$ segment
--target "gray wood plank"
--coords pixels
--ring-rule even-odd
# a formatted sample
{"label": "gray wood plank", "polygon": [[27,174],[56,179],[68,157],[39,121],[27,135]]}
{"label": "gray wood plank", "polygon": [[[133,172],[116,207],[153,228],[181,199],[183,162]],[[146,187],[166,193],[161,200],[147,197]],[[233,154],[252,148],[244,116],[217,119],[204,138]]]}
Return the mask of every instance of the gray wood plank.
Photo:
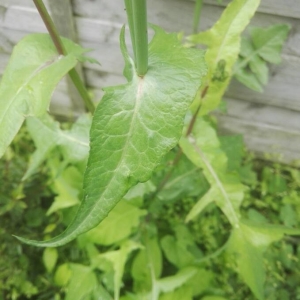
{"label": "gray wood plank", "polygon": [[[98,16],[103,20],[107,20],[124,23],[125,19],[122,13],[124,5],[122,0],[113,1],[103,0],[95,0],[91,1],[79,0],[73,0],[74,11],[76,15],[92,18]],[[177,14],[173,12],[179,7],[183,7],[182,14],[183,15],[188,11],[192,13],[194,6],[193,0],[153,0],[148,2],[148,9],[150,13],[153,10],[160,10],[161,14],[157,17],[161,19],[166,19],[174,18],[175,23],[182,19],[176,19]],[[264,13],[295,18],[300,18],[300,5],[299,0],[262,0],[258,10],[259,11]],[[204,2],[215,6],[218,5],[217,0],[205,0]],[[231,0],[223,0],[223,6],[228,4]]]}
{"label": "gray wood plank", "polygon": [[[93,19],[79,16],[75,19],[79,40],[92,41],[99,43],[113,42],[118,44],[119,31],[126,19],[126,15],[122,8],[124,6],[117,7],[115,2],[111,1],[105,15],[99,10],[94,9]],[[160,2],[157,0],[152,1],[157,1],[151,10],[149,8],[149,21],[159,25],[168,31],[184,31],[190,33],[192,26],[191,21],[193,10],[193,6],[187,5],[191,2],[184,3],[180,0],[165,0]],[[32,32],[45,32],[45,28],[36,11],[35,8],[15,6],[10,6],[7,10],[3,22],[3,28]],[[296,19],[281,17],[276,17],[271,15],[257,14],[252,21],[251,25],[264,27],[281,23],[287,23],[292,26],[292,30],[288,40],[284,48],[284,53],[300,56],[300,22]],[[204,8],[200,24],[200,29],[202,30],[210,28],[218,18],[222,11],[220,7],[208,5]],[[87,2],[87,7],[94,7],[89,3],[93,4],[97,2]],[[171,12],[169,16],[165,14],[165,10]],[[170,6],[172,3],[177,5]]]}
{"label": "gray wood plank", "polygon": [[[300,19],[300,4],[299,0],[261,0],[261,3],[258,10],[261,12],[269,14],[274,14],[274,15],[290,17],[296,18]],[[205,0],[205,4],[206,3],[217,5],[216,0]],[[219,5],[223,6],[227,5],[230,1],[231,0],[225,0]]]}
{"label": "gray wood plank", "polygon": [[226,99],[228,106],[228,114],[218,114],[218,118],[219,124],[223,133],[238,134],[242,134],[247,148],[265,158],[267,154],[272,159],[287,163],[291,163],[296,160],[300,160],[300,130],[299,113],[291,110],[281,108],[271,107],[267,105],[257,105],[249,102],[232,99]]}
{"label": "gray wood plank", "polygon": [[[261,0],[259,11],[264,13],[296,18],[300,19],[300,5],[299,0]],[[81,0],[73,0],[75,12],[79,15],[87,14],[92,14],[100,10],[104,11],[113,7],[118,7],[123,6],[123,0],[95,0],[91,1]],[[33,6],[32,0],[0,0],[0,6],[17,5],[30,7],[34,7]],[[204,0],[205,4],[219,5],[216,0]],[[228,4],[231,0],[223,0],[223,6]],[[149,1],[148,6],[151,7],[155,1]],[[195,0],[178,0],[182,2],[194,1]],[[119,19],[117,13],[115,15],[115,19]],[[160,0],[161,3],[167,0]],[[176,0],[170,0],[174,2]]]}

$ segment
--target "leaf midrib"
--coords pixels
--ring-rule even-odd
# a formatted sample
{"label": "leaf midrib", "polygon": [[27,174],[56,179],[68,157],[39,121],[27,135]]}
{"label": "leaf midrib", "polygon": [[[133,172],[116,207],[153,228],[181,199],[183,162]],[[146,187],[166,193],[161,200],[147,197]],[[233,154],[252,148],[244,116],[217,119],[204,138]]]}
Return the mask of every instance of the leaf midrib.
{"label": "leaf midrib", "polygon": [[198,146],[192,138],[189,138],[190,144],[191,142],[194,146],[196,151],[200,156],[202,159],[202,160],[206,166],[213,177],[217,185],[229,207],[231,212],[234,217],[234,220],[231,220],[231,218],[228,219],[234,223],[232,225],[236,227],[239,227],[239,219],[228,196],[226,191],[221,181],[211,165],[207,159],[206,156]]}
{"label": "leaf midrib", "polygon": [[58,62],[57,61],[59,57],[55,58],[50,65],[48,61],[44,63],[44,65],[38,67],[29,78],[25,81],[23,85],[19,88],[14,96],[7,107],[4,111],[1,118],[0,123],[3,122],[5,115],[6,117],[7,112],[15,102],[15,100],[19,94],[32,79],[42,71],[46,69],[51,66],[52,66],[52,63]]}
{"label": "leaf midrib", "polygon": [[[123,151],[118,164],[115,170],[119,169],[120,166],[123,161],[124,156],[127,151],[128,146],[131,135],[132,134],[136,118],[141,104],[141,100],[143,92],[142,88],[143,88],[144,83],[144,79],[139,77],[136,79],[139,80],[137,86],[136,99],[135,106],[133,110],[133,113],[126,141],[124,147],[123,146],[124,151]],[[92,209],[83,219],[79,225],[76,229],[74,229],[73,233],[79,230],[80,228],[85,227],[84,223],[95,210],[96,210],[98,201],[96,202]],[[100,196],[99,199],[102,197],[106,190],[109,190],[109,188],[115,176],[113,175],[106,186],[104,190]]]}

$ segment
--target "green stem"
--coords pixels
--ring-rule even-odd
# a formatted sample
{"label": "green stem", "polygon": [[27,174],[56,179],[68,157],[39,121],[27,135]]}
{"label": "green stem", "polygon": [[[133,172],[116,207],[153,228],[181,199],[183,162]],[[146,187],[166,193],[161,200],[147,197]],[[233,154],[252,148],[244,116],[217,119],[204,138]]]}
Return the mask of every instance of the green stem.
{"label": "green stem", "polygon": [[137,73],[141,77],[145,75],[147,71],[148,67],[148,41],[147,18],[147,9],[146,0],[125,0],[125,4],[127,13],[128,21],[134,54]]}
{"label": "green stem", "polygon": [[193,32],[195,35],[198,31],[198,26],[200,21],[200,17],[203,3],[203,0],[196,0],[194,12],[193,25]]}
{"label": "green stem", "polygon": [[133,49],[134,53],[134,60],[136,60],[135,53],[136,50],[134,49],[136,48],[135,37],[134,24],[133,13],[132,0],[125,0],[125,4],[127,16],[129,27],[131,39]]}
{"label": "green stem", "polygon": [[[67,55],[67,52],[63,44],[57,29],[42,0],[33,0],[34,3],[45,25],[54,44],[57,51],[60,55]],[[69,75],[72,81],[77,89],[83,100],[87,109],[93,114],[95,110],[95,107],[77,71],[73,67],[73,69],[69,71]]]}

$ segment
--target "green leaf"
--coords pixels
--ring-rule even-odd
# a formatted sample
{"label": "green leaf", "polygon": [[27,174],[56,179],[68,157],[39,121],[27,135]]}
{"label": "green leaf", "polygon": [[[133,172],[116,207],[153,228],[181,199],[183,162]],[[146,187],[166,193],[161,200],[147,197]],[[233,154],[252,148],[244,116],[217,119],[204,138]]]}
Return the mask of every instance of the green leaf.
{"label": "green leaf", "polygon": [[263,89],[255,74],[252,73],[243,68],[239,68],[241,69],[236,70],[235,74],[235,78],[241,83],[245,85],[247,87],[255,91],[262,93],[263,91]]}
{"label": "green leaf", "polygon": [[250,30],[250,34],[255,48],[260,57],[267,61],[271,63],[277,64],[281,62],[280,54],[284,43],[291,27],[286,24],[279,24],[277,25],[271,26],[265,29],[261,28],[255,27]]}
{"label": "green leaf", "polygon": [[228,299],[223,297],[217,296],[206,296],[200,299],[203,300],[228,300]]}
{"label": "green leaf", "polygon": [[29,117],[26,121],[27,128],[34,142],[37,149],[33,154],[28,168],[23,178],[24,181],[29,178],[37,169],[42,162],[46,159],[49,154],[55,147],[59,146],[65,159],[65,163],[72,162],[77,162],[87,158],[89,150],[89,132],[91,121],[87,115],[82,115],[74,124],[70,130],[61,130],[58,122],[54,121],[55,120],[46,113],[43,117],[37,118],[33,117]]}
{"label": "green leaf", "polygon": [[[164,236],[161,240],[161,246],[163,250],[164,254],[168,260],[178,268],[183,268],[192,265],[195,261],[197,257],[189,250],[194,249],[198,249],[194,241],[193,237],[188,230],[186,226],[180,225],[175,228],[176,239],[173,235],[168,235]],[[200,251],[199,256],[201,255],[201,252]]]}
{"label": "green leaf", "polygon": [[181,299],[188,300],[193,300],[193,296],[191,287],[187,286],[184,286],[180,287],[172,292],[163,294],[159,299],[162,300],[183,300]]}
{"label": "green leaf", "polygon": [[80,202],[78,198],[79,191],[78,187],[78,183],[82,177],[82,174],[74,167],[72,166],[67,168],[61,173],[59,177],[55,178],[53,185],[53,189],[57,195],[54,199],[54,201],[51,205],[46,214],[49,215],[56,211],[74,206],[79,204]]}
{"label": "green leaf", "polygon": [[[201,106],[200,114],[204,115],[219,106],[222,97],[229,83],[232,72],[232,68],[236,61],[240,50],[240,36],[254,14],[261,0],[234,0],[227,6],[222,15],[212,28],[206,31],[190,37],[190,40],[195,43],[204,44],[208,46],[205,57],[209,69],[206,78],[202,81],[206,83],[206,86],[203,86],[203,91],[208,85],[208,89],[204,99],[199,98],[195,100],[194,104],[197,108],[202,101]],[[220,70],[220,65],[222,62],[222,70]],[[223,74],[223,76],[218,76]]]}
{"label": "green leaf", "polygon": [[87,51],[67,39],[62,39],[69,55],[63,56],[58,55],[51,39],[47,34],[31,34],[24,38],[15,46],[7,67],[3,75],[0,87],[0,158],[8,146],[11,142],[27,116],[41,116],[46,112],[49,106],[50,99],[54,89],[63,76],[77,64],[77,58]]}
{"label": "green leaf", "polygon": [[259,92],[263,91],[262,85],[266,85],[268,81],[268,68],[266,62],[275,63],[280,63],[281,59],[280,55],[282,50],[283,44],[287,37],[290,27],[289,25],[283,24],[276,25],[265,28],[253,27],[250,31],[250,35],[251,39],[242,38],[241,51],[240,56],[235,68],[235,78],[249,88]]}
{"label": "green leaf", "polygon": [[53,248],[46,248],[43,253],[43,261],[46,268],[49,273],[51,273],[53,270],[56,264],[58,256],[57,249]]}
{"label": "green leaf", "polygon": [[[131,74],[125,72],[131,80],[127,84],[105,89],[105,95],[96,109],[91,130],[91,147],[89,160],[84,179],[84,196],[80,207],[73,221],[63,233],[52,240],[40,242],[19,238],[24,242],[38,246],[58,246],[66,243],[99,224],[107,215],[112,208],[118,203],[131,187],[138,183],[147,181],[163,156],[176,145],[181,135],[184,116],[195,95],[200,84],[200,80],[205,70],[202,50],[184,48],[179,42],[176,34],[168,34],[154,26],[155,34],[149,46],[149,66],[147,74],[143,77],[139,77],[135,72]],[[121,35],[121,43],[125,60],[133,65],[132,61],[125,50],[124,28]]]}
{"label": "green leaf", "polygon": [[162,278],[162,279],[157,280],[157,286],[160,292],[167,293],[173,291],[177,288],[181,286],[185,283],[197,273],[197,268],[193,267],[187,267],[178,271],[178,273],[172,276]]}
{"label": "green leaf", "polygon": [[208,184],[199,168],[194,166],[184,155],[177,164],[168,181],[164,186],[162,190],[156,196],[162,201],[175,201],[181,199],[184,197],[190,197],[197,196],[204,193],[208,189]]}
{"label": "green leaf", "polygon": [[96,275],[91,267],[83,266],[85,265],[75,264],[70,264],[71,269],[72,273],[68,287],[66,295],[65,300],[84,299],[89,299],[90,295],[96,290],[98,285],[98,281]]}
{"label": "green leaf", "polygon": [[128,237],[132,232],[134,228],[138,227],[140,222],[140,218],[148,212],[148,211],[139,209],[136,207],[121,200],[116,206],[109,214],[107,218],[102,221],[99,225],[91,230],[85,234],[88,240],[94,243],[104,245],[110,245],[118,242]]}
{"label": "green leaf", "polygon": [[[119,299],[120,290],[122,282],[122,279],[126,262],[130,253],[135,250],[141,248],[141,245],[135,242],[128,240],[122,244],[119,250],[114,251],[110,251],[103,254],[100,254],[93,262],[94,265],[98,265],[99,268],[102,269],[102,262],[103,260],[107,261],[111,264],[112,264],[114,272],[114,299]],[[106,269],[104,266],[104,270]]]}
{"label": "green leaf", "polygon": [[145,248],[140,250],[133,261],[131,273],[133,278],[135,282],[135,289],[138,291],[142,291],[149,290],[153,281],[161,276],[162,268],[162,254],[157,239],[158,238],[147,238]]}
{"label": "green leaf", "polygon": [[156,189],[155,185],[150,180],[148,181],[143,183],[139,183],[135,186],[130,189],[123,198],[123,199],[131,204],[136,206],[138,207],[142,206],[145,194],[147,194],[151,192],[154,192]]}
{"label": "green leaf", "polygon": [[[69,264],[65,263],[61,265],[57,268],[57,269],[54,276],[54,280],[55,284],[61,287],[66,286],[68,283],[72,275],[72,271]],[[46,248],[49,249],[51,248]]]}
{"label": "green leaf", "polygon": [[230,222],[233,226],[237,225],[239,221],[239,208],[244,196],[245,187],[241,183],[236,173],[227,171],[227,158],[225,154],[221,149],[219,140],[215,131],[212,126],[201,118],[198,118],[196,122],[192,134],[195,135],[188,138],[182,138],[180,142],[180,146],[187,157],[197,166],[202,168],[203,172],[211,187],[207,194],[202,198],[198,202],[187,216],[187,221],[189,221],[202,211],[204,207],[213,201],[220,207]]}
{"label": "green leaf", "polygon": [[252,291],[259,300],[264,300],[264,287],[265,275],[263,257],[263,253],[270,244],[283,238],[284,234],[295,235],[300,235],[300,228],[299,230],[277,225],[270,225],[265,223],[259,224],[244,220],[234,229],[227,247],[227,251],[234,254],[238,266],[238,270],[240,274]]}

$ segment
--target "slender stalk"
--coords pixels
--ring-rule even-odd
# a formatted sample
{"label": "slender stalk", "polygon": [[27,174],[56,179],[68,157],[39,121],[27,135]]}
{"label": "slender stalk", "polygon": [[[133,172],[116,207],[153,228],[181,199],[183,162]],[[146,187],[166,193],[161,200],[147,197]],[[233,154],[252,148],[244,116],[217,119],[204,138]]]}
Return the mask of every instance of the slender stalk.
{"label": "slender stalk", "polygon": [[146,0],[125,0],[125,3],[128,21],[134,55],[137,74],[142,77],[146,74],[148,67],[148,42],[147,19],[147,9]]}
{"label": "slender stalk", "polygon": [[133,0],[132,5],[133,16],[134,22],[135,47],[136,66],[138,75],[142,76],[146,74],[148,67],[148,41],[147,18],[147,9],[146,0]]}
{"label": "slender stalk", "polygon": [[[57,29],[42,0],[33,0],[34,3],[45,25],[54,44],[57,51],[60,55],[67,55],[67,52],[63,44]],[[73,67],[73,69],[69,71],[69,75],[72,81],[77,89],[83,100],[87,109],[93,114],[95,110],[95,107],[77,71]]]}
{"label": "slender stalk", "polygon": [[134,22],[133,13],[132,0],[124,0],[125,4],[127,16],[129,27],[131,39],[133,49],[134,53],[134,60],[136,60],[135,54],[136,50],[135,51],[136,45],[135,39]]}
{"label": "slender stalk", "polygon": [[193,32],[195,35],[198,31],[198,27],[200,20],[201,13],[203,2],[203,0],[196,0],[194,12],[193,25]]}

